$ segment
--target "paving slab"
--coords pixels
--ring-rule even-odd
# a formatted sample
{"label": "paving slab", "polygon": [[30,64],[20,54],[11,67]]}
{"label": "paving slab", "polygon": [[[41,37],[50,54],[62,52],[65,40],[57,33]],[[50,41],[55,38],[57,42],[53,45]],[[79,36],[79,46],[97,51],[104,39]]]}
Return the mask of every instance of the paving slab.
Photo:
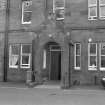
{"label": "paving slab", "polygon": [[51,85],[51,86],[46,85],[35,86],[37,87],[31,88],[25,87],[21,85],[17,87],[17,85],[13,85],[13,87],[11,83],[11,86],[5,85],[1,84],[3,85],[0,85],[0,105],[105,105],[105,89],[101,87],[101,88],[98,86],[93,86],[89,87],[85,86],[76,86],[72,87],[69,89],[61,89],[56,86]]}

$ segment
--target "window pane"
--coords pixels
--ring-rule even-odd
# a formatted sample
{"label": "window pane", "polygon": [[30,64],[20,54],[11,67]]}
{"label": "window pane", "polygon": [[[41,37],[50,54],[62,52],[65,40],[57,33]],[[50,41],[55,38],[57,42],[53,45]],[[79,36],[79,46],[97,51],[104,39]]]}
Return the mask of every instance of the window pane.
{"label": "window pane", "polygon": [[76,44],[76,55],[80,55],[80,44]]}
{"label": "window pane", "polygon": [[54,0],[55,4],[54,3],[55,7],[64,7],[64,0]]}
{"label": "window pane", "polygon": [[80,67],[80,56],[76,56],[76,67]]}
{"label": "window pane", "polygon": [[89,0],[89,4],[92,5],[96,4],[97,2],[97,0]]}
{"label": "window pane", "polygon": [[90,66],[94,66],[92,67],[96,66],[96,56],[90,56]]}
{"label": "window pane", "polygon": [[55,15],[56,17],[54,18],[59,19],[64,19],[64,9],[56,9],[55,11]]}
{"label": "window pane", "polygon": [[22,56],[22,64],[24,65],[25,64],[29,64],[29,56]]}
{"label": "window pane", "polygon": [[100,16],[104,16],[105,18],[105,6],[101,6],[100,9]]}
{"label": "window pane", "polygon": [[96,54],[96,44],[90,44],[90,54]]}
{"label": "window pane", "polygon": [[30,22],[31,20],[32,12],[24,12],[23,18],[23,22]]}
{"label": "window pane", "polygon": [[101,54],[104,55],[105,55],[105,43],[101,44]]}
{"label": "window pane", "polygon": [[10,56],[9,58],[9,62],[10,66],[14,66],[14,67],[18,66],[19,62],[18,64],[19,61],[19,57],[17,56]]}
{"label": "window pane", "polygon": [[22,53],[29,53],[27,54],[31,53],[31,45],[22,45]]}
{"label": "window pane", "polygon": [[24,4],[24,11],[32,11],[32,1],[25,1]]}
{"label": "window pane", "polygon": [[100,0],[100,4],[105,4],[105,0]]}
{"label": "window pane", "polygon": [[59,50],[60,48],[61,47],[57,45],[54,45],[50,46],[50,49],[53,50]]}
{"label": "window pane", "polygon": [[101,67],[105,67],[105,56],[101,56]]}
{"label": "window pane", "polygon": [[10,45],[9,49],[10,47],[9,52],[9,65],[10,67],[17,68],[19,63],[19,45],[15,44],[16,45]]}
{"label": "window pane", "polygon": [[19,45],[11,45],[11,51],[12,49],[11,54],[14,55],[18,55],[19,53]]}
{"label": "window pane", "polygon": [[89,9],[90,11],[89,12],[90,16],[96,16],[97,15],[96,11],[96,7],[90,7]]}

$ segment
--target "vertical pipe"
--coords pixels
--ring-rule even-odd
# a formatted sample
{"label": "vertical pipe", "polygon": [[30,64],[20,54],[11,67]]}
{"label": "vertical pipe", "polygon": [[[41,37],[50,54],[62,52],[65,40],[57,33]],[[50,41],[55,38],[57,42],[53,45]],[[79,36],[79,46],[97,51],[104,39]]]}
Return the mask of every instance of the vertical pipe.
{"label": "vertical pipe", "polygon": [[10,4],[10,0],[7,0],[6,3],[6,10],[5,23],[5,30],[4,43],[4,82],[8,81],[7,80],[7,76],[8,62],[8,39],[9,25],[9,12]]}

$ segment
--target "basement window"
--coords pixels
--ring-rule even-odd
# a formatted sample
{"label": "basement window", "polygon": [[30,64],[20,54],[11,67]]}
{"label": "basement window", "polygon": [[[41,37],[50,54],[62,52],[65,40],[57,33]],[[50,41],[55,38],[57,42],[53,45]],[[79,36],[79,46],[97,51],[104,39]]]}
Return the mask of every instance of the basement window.
{"label": "basement window", "polygon": [[25,0],[23,1],[22,2],[22,24],[31,24],[32,12],[32,1],[30,0]]}

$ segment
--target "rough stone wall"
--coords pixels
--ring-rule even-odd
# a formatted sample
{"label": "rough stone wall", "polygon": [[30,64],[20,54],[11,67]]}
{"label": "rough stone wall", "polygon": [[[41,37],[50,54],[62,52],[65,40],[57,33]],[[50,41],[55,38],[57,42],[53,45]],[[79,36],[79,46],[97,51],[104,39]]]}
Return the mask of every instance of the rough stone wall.
{"label": "rough stone wall", "polygon": [[[105,20],[98,20],[100,19],[94,20],[88,20],[88,0],[77,0],[79,1],[71,0],[66,0],[66,5],[65,22],[65,29],[69,29],[67,30],[70,31],[70,35],[71,39],[74,43],[76,42],[80,42],[81,44],[81,70],[79,71],[74,70],[74,63],[71,64],[72,72],[71,76],[72,80],[72,84],[90,84],[100,84],[100,81],[101,77],[105,75],[105,72],[100,71],[99,64],[99,43],[104,42],[105,42],[105,32],[104,28],[102,31],[101,27],[105,27],[105,23],[104,25]],[[91,38],[92,38],[92,42],[96,42],[98,45],[97,65],[97,71],[89,71],[88,68],[88,39]],[[74,52],[71,53],[72,60],[73,58],[74,60]],[[96,27],[101,28],[97,30]],[[72,30],[73,29],[75,30]],[[93,30],[90,30],[91,29]]]}
{"label": "rough stone wall", "polygon": [[[72,46],[71,51],[72,49],[71,53],[70,68],[72,73],[70,78],[71,78],[73,84],[75,80],[77,80],[81,83],[79,84],[94,84],[94,78],[96,75],[99,79],[97,79],[98,84],[101,77],[105,74],[105,73],[100,71],[99,68],[99,62],[98,65],[98,70],[96,71],[88,71],[88,39],[91,37],[94,43],[95,42],[100,42],[105,41],[105,31],[100,29],[101,30],[96,30],[95,27],[103,27],[105,26],[104,19],[103,21],[101,20],[89,21],[88,18],[88,0],[65,0],[65,18],[64,23],[65,29],[65,33],[59,36],[55,37],[56,39],[62,37],[62,35],[65,35],[66,37],[66,31],[70,31],[70,37],[73,42],[79,42],[82,44],[81,69],[82,70],[78,71],[74,70],[73,60],[74,58],[74,50]],[[33,32],[24,32],[20,29],[24,29],[27,31],[27,29],[34,30],[39,30],[39,27],[43,24],[47,26],[47,27],[43,32],[40,28],[40,32],[41,37],[44,37],[40,40],[45,40],[42,42],[48,42],[48,39],[46,39],[44,34],[43,33],[44,31],[46,35],[47,35],[55,33],[55,30],[57,30],[54,26],[53,30],[50,24],[52,23],[44,16],[47,16],[49,11],[51,11],[52,7],[52,0],[46,0],[48,1],[45,5],[45,0],[33,0],[32,7],[32,24],[28,25],[25,25],[21,24],[22,10],[22,4],[21,0],[10,0],[10,10],[9,25],[9,29],[12,30],[18,30],[18,33],[17,31],[9,33],[9,43],[32,43],[32,40],[36,37],[36,33]],[[4,43],[3,38],[4,40],[4,33],[0,33],[0,69],[1,71],[3,67],[2,62],[3,64],[3,57],[2,55],[4,54],[3,49]],[[4,31],[5,25],[5,9],[0,9],[0,31]],[[16,79],[16,78],[21,80],[23,76],[22,73],[22,72],[17,73],[17,71],[16,70],[12,72],[9,69],[9,79]],[[76,28],[78,27],[81,29],[77,29],[73,30],[70,28]],[[95,29],[92,30],[88,30],[91,28],[90,27]],[[98,56],[98,62],[99,60],[99,54]],[[2,76],[2,71],[1,72],[1,78]],[[41,41],[39,45],[43,44],[41,43]],[[41,67],[37,68],[40,69]],[[26,74],[24,73],[23,73],[24,75]],[[39,66],[38,64],[37,67]],[[65,68],[67,67],[62,67]],[[46,11],[45,9],[46,7]]]}
{"label": "rough stone wall", "polygon": [[66,25],[67,23],[67,27],[69,24],[69,27],[84,27],[82,28],[87,27],[96,27],[96,26],[100,27],[104,26],[103,27],[105,26],[104,22],[105,20],[101,20],[99,19],[90,21],[89,19],[88,21],[88,0],[77,0],[79,1],[75,0],[65,0],[66,2],[66,12],[65,16],[66,14],[65,21]]}
{"label": "rough stone wall", "polygon": [[[104,71],[100,71],[99,60],[100,59],[99,56],[99,45],[101,42],[105,42],[105,30],[91,30],[93,31],[85,30],[75,30],[77,31],[72,31],[71,34],[72,36],[71,37],[74,43],[75,42],[80,42],[81,44],[81,69],[80,71],[73,69],[72,73],[73,83],[76,79],[79,83],[80,81],[80,84],[100,84],[100,80],[102,76],[103,77],[105,74],[105,72]],[[95,71],[88,70],[88,42],[89,44],[88,39],[91,38],[92,38],[92,42],[95,43],[97,43],[98,47],[97,48],[97,70]],[[96,76],[96,81],[95,79]]]}
{"label": "rough stone wall", "polygon": [[[21,0],[10,0],[10,29],[22,29],[26,28],[30,29],[34,29],[38,26],[40,26],[44,21],[45,23],[45,17],[43,16],[47,15],[44,13],[49,13],[52,9],[52,4],[53,4],[52,0],[47,0],[47,4],[45,1],[46,0],[33,0],[32,3],[32,24],[28,25],[22,25],[21,23],[22,11],[21,13],[22,8],[22,4]],[[95,21],[89,21],[88,18],[88,0],[77,0],[79,1],[71,0],[65,0],[65,21],[64,21],[66,26],[73,27],[88,27],[105,26],[104,21],[105,20],[99,20],[99,19]],[[46,22],[48,22],[47,20]]]}
{"label": "rough stone wall", "polygon": [[32,3],[32,23],[28,25],[23,25],[22,22],[22,0],[10,0],[10,29],[12,30],[27,29],[34,29],[41,24],[44,20],[44,0],[33,0]]}
{"label": "rough stone wall", "polygon": [[[9,44],[17,43],[18,44],[26,44],[24,43],[28,44],[32,44],[32,41],[35,35],[35,33],[31,32],[17,32],[15,33],[9,33]],[[16,81],[14,82],[18,81],[21,82],[19,81],[24,81],[25,83],[26,79],[26,75],[27,77],[26,71],[29,69],[23,69],[19,68],[17,69],[13,69],[9,68],[8,70],[8,74],[7,72],[8,76],[7,77],[8,81]],[[30,69],[31,71],[32,66]],[[31,63],[32,65],[32,62]]]}
{"label": "rough stone wall", "polygon": [[[9,17],[9,31],[10,29],[9,38],[9,44],[12,43],[17,43],[21,44],[28,43],[32,44],[32,40],[36,37],[36,33],[29,31],[30,32],[25,32],[23,31],[32,30],[37,30],[40,26],[44,20],[44,0],[33,0],[32,3],[32,20],[31,18],[32,23],[30,24],[22,24],[22,0],[10,0],[10,10],[9,14],[10,12]],[[7,74],[8,76],[7,77],[8,81],[25,81],[26,79],[26,71],[29,69],[23,70],[25,69],[9,69],[8,67],[8,74]],[[32,67],[31,68],[32,70]]]}

